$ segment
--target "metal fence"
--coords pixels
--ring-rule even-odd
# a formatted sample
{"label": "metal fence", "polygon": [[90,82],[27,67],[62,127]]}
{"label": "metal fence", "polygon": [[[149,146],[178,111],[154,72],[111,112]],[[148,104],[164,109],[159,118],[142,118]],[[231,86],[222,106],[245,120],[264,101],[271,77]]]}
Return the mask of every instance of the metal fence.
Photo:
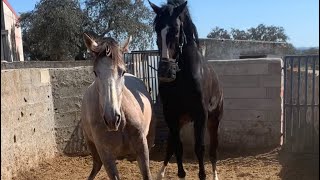
{"label": "metal fence", "polygon": [[284,73],[283,110],[283,124],[284,142],[283,146],[287,151],[295,153],[302,153],[319,154],[319,55],[309,55],[307,56],[288,56],[284,57],[284,63],[283,67]]}
{"label": "metal fence", "polygon": [[132,74],[139,78],[144,82],[150,93],[154,104],[155,103],[156,103],[158,99],[157,100],[158,94],[158,84],[157,71],[159,59],[159,55],[158,51],[154,50],[151,50],[147,51],[132,51],[131,53],[127,53],[124,55],[124,59],[127,66],[127,71]]}

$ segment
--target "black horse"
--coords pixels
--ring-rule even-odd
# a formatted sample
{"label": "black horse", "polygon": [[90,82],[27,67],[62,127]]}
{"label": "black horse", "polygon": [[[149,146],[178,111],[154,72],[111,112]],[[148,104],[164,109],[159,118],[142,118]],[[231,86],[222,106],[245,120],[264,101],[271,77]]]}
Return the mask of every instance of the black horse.
{"label": "black horse", "polygon": [[160,59],[158,71],[160,97],[163,104],[163,111],[165,119],[169,129],[168,143],[163,167],[158,175],[158,179],[164,178],[165,169],[172,155],[175,154],[177,161],[179,178],[184,178],[186,174],[183,167],[182,161],[183,149],[179,134],[180,130],[185,123],[193,121],[194,125],[195,151],[199,164],[199,179],[206,179],[204,164],[204,159],[205,145],[204,138],[206,126],[210,137],[210,146],[209,153],[213,171],[214,173],[213,178],[217,179],[216,167],[218,140],[218,126],[223,113],[223,95],[218,78],[211,65],[205,61],[199,49],[198,37],[196,28],[192,21],[185,1],[171,1],[169,0],[167,4],[159,7],[149,1],[150,4],[156,15],[154,22],[154,26],[157,36],[157,43],[161,58]]}

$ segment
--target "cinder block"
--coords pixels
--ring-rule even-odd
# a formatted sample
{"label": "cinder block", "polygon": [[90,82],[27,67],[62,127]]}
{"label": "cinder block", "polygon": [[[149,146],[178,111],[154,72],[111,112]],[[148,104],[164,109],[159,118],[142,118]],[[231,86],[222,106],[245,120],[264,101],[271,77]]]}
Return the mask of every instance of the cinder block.
{"label": "cinder block", "polygon": [[50,75],[48,70],[46,69],[41,69],[40,74],[41,83],[50,83]]}
{"label": "cinder block", "polygon": [[67,112],[65,113],[56,113],[55,116],[55,126],[56,128],[73,127],[77,126],[78,122],[76,118],[76,113],[78,112]]}
{"label": "cinder block", "polygon": [[30,69],[21,69],[17,70],[18,75],[19,73],[20,79],[16,79],[19,81],[20,81],[22,86],[29,85],[31,84],[31,80],[32,78],[31,74]]}
{"label": "cinder block", "polygon": [[277,75],[265,76],[260,76],[260,85],[261,83],[260,87],[279,87],[280,89],[281,85],[281,74]]}
{"label": "cinder block", "polygon": [[280,98],[278,99],[225,99],[225,109],[246,109],[251,110],[249,109],[260,110],[278,110],[280,111],[281,106],[280,102],[281,104]]}
{"label": "cinder block", "polygon": [[37,87],[38,86],[41,84],[41,69],[33,68],[31,70],[30,68],[31,77],[32,85]]}
{"label": "cinder block", "polygon": [[267,121],[268,119],[268,115],[269,111],[263,110],[233,110],[227,109],[224,111],[223,120],[221,121],[239,121],[243,120],[252,121]]}
{"label": "cinder block", "polygon": [[216,64],[215,63],[214,68],[218,75],[267,75],[268,73],[268,64],[266,63],[248,63],[248,64],[233,62],[234,63],[222,64]]}
{"label": "cinder block", "polygon": [[260,81],[259,76],[226,76],[222,75],[224,76],[219,76],[220,81],[223,87],[223,88],[232,87],[232,88],[239,87],[259,87],[260,83]]}
{"label": "cinder block", "polygon": [[264,88],[223,88],[224,92],[224,98],[266,98],[266,89]]}
{"label": "cinder block", "polygon": [[280,94],[281,92],[281,88],[277,87],[268,87],[266,88],[267,98],[269,98],[273,99],[277,98],[281,98]]}
{"label": "cinder block", "polygon": [[270,75],[280,75],[282,70],[281,61],[277,62],[276,62],[268,64],[268,71]]}
{"label": "cinder block", "polygon": [[81,106],[82,98],[82,96],[75,96],[77,97],[62,98],[58,99],[54,99],[54,109],[57,114],[57,112],[61,113],[70,112],[79,111]]}

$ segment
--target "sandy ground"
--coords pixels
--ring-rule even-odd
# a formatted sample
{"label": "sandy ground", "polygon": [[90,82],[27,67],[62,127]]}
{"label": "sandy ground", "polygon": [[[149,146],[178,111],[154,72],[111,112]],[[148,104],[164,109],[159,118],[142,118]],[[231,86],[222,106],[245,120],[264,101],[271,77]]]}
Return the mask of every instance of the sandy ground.
{"label": "sandy ground", "polygon": [[[243,153],[237,152],[230,153],[224,152],[220,152],[220,159],[217,165],[219,178],[222,180],[237,179],[244,180],[263,179],[274,180],[272,179],[308,180],[319,179],[319,158],[315,161],[306,160],[306,159],[293,160],[283,156],[278,147],[275,149],[264,151]],[[71,157],[61,156],[48,161],[44,162],[37,168],[27,172],[21,172],[15,179],[17,180],[30,179],[39,180],[69,180],[86,179],[91,170],[92,162],[91,156],[81,157]],[[131,180],[142,179],[136,161],[131,162],[126,160],[118,160],[117,165],[121,179]],[[184,166],[187,174],[186,179],[189,180],[198,179],[198,169],[197,160],[188,158],[184,160]],[[150,165],[152,175],[155,177],[162,164],[161,160],[162,158],[163,150],[154,149],[150,156],[151,160]],[[177,168],[173,157],[173,161],[169,163],[166,174],[166,179],[178,179],[177,175]],[[208,179],[212,179],[212,174],[210,161],[206,160],[206,170]],[[96,178],[97,180],[108,179],[105,171],[103,168]]]}

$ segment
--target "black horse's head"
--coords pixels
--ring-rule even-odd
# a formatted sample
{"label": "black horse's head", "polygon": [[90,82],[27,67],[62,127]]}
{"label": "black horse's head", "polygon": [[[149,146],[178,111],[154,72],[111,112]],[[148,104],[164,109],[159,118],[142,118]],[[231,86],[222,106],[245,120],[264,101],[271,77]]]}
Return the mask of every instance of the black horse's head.
{"label": "black horse's head", "polygon": [[161,7],[159,7],[149,1],[150,4],[156,15],[154,22],[154,26],[157,36],[157,45],[160,52],[160,60],[158,70],[158,77],[161,82],[170,82],[174,81],[176,77],[176,73],[179,69],[178,64],[178,59],[182,52],[182,48],[186,40],[183,24],[184,24],[185,11],[187,2],[178,5],[170,4],[165,5]]}

